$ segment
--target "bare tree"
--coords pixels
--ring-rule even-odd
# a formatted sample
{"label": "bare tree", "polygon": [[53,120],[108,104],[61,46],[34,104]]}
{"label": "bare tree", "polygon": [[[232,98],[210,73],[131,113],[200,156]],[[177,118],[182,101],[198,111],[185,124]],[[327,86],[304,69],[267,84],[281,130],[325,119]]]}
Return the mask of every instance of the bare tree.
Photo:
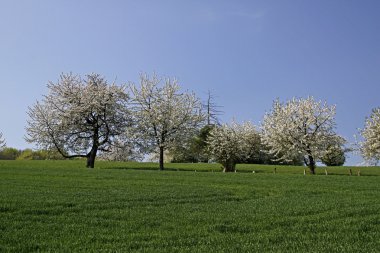
{"label": "bare tree", "polygon": [[151,77],[143,73],[140,77],[140,87],[131,83],[131,90],[133,95],[134,107],[134,114],[136,118],[138,129],[142,140],[146,143],[146,147],[154,148],[159,154],[159,166],[160,170],[164,170],[164,151],[171,147],[175,143],[184,140],[198,128],[205,118],[202,112],[201,103],[194,93],[185,92],[181,92],[177,80],[168,78],[163,79],[164,84],[160,86],[162,80],[155,75]]}
{"label": "bare tree", "polygon": [[130,122],[130,115],[127,108],[129,99],[124,86],[118,86],[114,84],[109,85],[105,79],[97,74],[91,74],[82,79],[77,75],[70,73],[61,75],[57,83],[49,82],[47,86],[50,92],[41,101],[30,107],[28,113],[29,117],[28,124],[26,128],[27,134],[26,141],[35,143],[45,148],[49,148],[54,147],[60,154],[66,158],[83,157],[87,158],[87,167],[94,168],[95,159],[98,151],[102,151],[107,152],[112,144],[114,138],[123,133]]}
{"label": "bare tree", "polygon": [[219,125],[219,121],[218,116],[222,115],[223,113],[224,112],[219,109],[223,107],[218,105],[214,102],[215,98],[210,91],[208,91],[207,96],[207,100],[205,104],[203,104],[204,110],[206,111],[207,121],[207,125]]}
{"label": "bare tree", "polygon": [[279,160],[289,160],[293,157],[300,155],[304,156],[305,164],[309,167],[311,174],[315,174],[316,161],[320,161],[327,151],[328,147],[335,146],[341,146],[344,139],[340,137],[338,138],[335,132],[335,106],[328,106],[326,102],[315,101],[313,97],[309,97],[306,99],[298,99],[294,98],[285,104],[280,103],[278,100],[275,101],[271,112],[266,114],[262,126],[262,142],[270,148],[270,153],[278,157]]}
{"label": "bare tree", "polygon": [[0,131],[0,148],[2,148],[6,146],[6,142],[5,141],[3,138],[3,135]]}

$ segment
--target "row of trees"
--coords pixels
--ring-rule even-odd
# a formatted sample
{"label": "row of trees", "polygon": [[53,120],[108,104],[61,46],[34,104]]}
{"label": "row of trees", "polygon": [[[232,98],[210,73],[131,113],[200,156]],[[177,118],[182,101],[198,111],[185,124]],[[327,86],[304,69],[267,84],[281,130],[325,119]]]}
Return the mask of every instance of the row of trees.
{"label": "row of trees", "polygon": [[[274,102],[272,111],[266,114],[263,123],[260,128],[255,126],[249,122],[239,124],[235,122],[216,127],[215,126],[202,129],[199,136],[191,139],[187,149],[181,146],[174,154],[187,154],[192,160],[199,151],[203,154],[202,159],[206,153],[221,163],[226,171],[233,171],[235,167],[236,163],[277,163],[297,165],[305,164],[309,166],[311,173],[314,173],[316,161],[320,161],[329,166],[343,165],[345,161],[345,152],[348,150],[344,148],[345,140],[334,132],[334,123],[335,107],[330,107],[317,101],[311,97],[306,99],[294,99],[282,105],[278,100]],[[194,153],[193,157],[188,155]]]}
{"label": "row of trees", "polygon": [[[110,84],[98,74],[89,74],[84,79],[71,73],[61,75],[57,83],[48,82],[49,93],[29,108],[26,140],[46,150],[55,150],[66,158],[83,157],[87,159],[87,167],[93,168],[97,155],[114,159],[121,159],[126,156],[140,158],[145,154],[154,152],[158,153],[160,169],[164,170],[164,153],[168,151],[174,156],[174,160],[190,150],[197,152],[195,161],[208,161],[212,159],[222,164],[225,171],[233,171],[237,162],[269,162],[298,163],[303,162],[309,167],[311,173],[315,173],[316,161],[331,160],[338,164],[344,163],[345,140],[335,132],[335,106],[330,106],[311,97],[304,99],[293,99],[284,103],[276,99],[270,112],[265,115],[262,125],[258,127],[248,122],[241,124],[235,123],[219,125],[215,119],[218,112],[209,95],[206,109],[194,92],[181,91],[176,79],[158,77],[141,74],[139,86],[132,83],[125,85]],[[380,110],[376,109],[366,122],[366,126],[361,132],[364,139],[359,145],[365,159],[379,159]],[[4,145],[4,140],[0,137],[0,144]]]}
{"label": "row of trees", "polygon": [[316,161],[328,160],[328,155],[334,153],[334,150],[342,151],[345,140],[335,132],[335,106],[330,106],[320,101],[315,101],[313,97],[305,99],[293,99],[285,103],[276,100],[273,104],[272,110],[265,115],[260,131],[250,123],[245,123],[240,125],[235,123],[216,128],[211,131],[209,140],[211,153],[221,161],[224,167],[225,171],[233,171],[237,161],[252,156],[255,152],[255,146],[266,147],[267,153],[272,156],[273,160],[289,162],[296,161],[303,158],[304,163],[309,167],[310,173],[315,174]]}
{"label": "row of trees", "polygon": [[[197,134],[189,139],[184,141],[179,145],[175,146],[169,150],[167,160],[174,162],[207,162],[216,158],[211,153],[213,144],[210,143],[211,139],[210,133],[215,127],[224,128],[233,125],[231,128],[235,127],[240,128],[241,126],[235,122],[230,123],[232,124],[217,125],[211,124],[212,125],[207,125],[200,129]],[[237,159],[237,163],[266,164],[304,165],[303,158],[299,156],[292,160],[285,161],[283,160],[279,161],[276,156],[269,153],[269,148],[263,144],[261,136],[259,131],[256,127],[252,125],[251,128],[255,128],[250,137],[249,144],[249,155],[243,156]],[[248,121],[245,125],[251,124]]]}
{"label": "row of trees", "polygon": [[0,149],[0,160],[59,160],[64,158],[57,152],[53,150],[36,150],[28,149],[20,150],[15,148],[2,146]]}
{"label": "row of trees", "polygon": [[177,80],[168,78],[161,79],[156,76],[140,75],[140,86],[131,83],[128,87],[124,85],[108,84],[106,80],[97,74],[90,74],[84,79],[70,73],[61,75],[60,79],[57,83],[49,82],[48,86],[49,94],[45,96],[42,101],[29,108],[28,114],[29,116],[26,140],[46,149],[54,148],[66,158],[83,157],[87,158],[87,167],[93,168],[98,151],[105,153],[125,149],[133,150],[136,146],[143,153],[159,152],[159,158],[160,170],[164,169],[163,159],[165,150],[193,133],[204,122],[205,118],[200,101],[193,93],[181,92]]}

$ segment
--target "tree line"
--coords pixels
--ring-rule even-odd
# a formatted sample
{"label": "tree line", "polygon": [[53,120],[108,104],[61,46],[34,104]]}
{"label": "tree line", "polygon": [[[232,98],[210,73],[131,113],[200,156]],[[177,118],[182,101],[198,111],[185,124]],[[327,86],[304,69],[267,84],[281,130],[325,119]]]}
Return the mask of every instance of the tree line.
{"label": "tree line", "polygon": [[[48,83],[48,94],[28,108],[28,117],[25,141],[36,144],[39,149],[53,151],[65,158],[81,157],[86,159],[86,166],[90,168],[94,167],[96,157],[113,160],[142,159],[146,154],[157,153],[160,171],[164,169],[165,154],[171,156],[173,162],[206,162],[213,161],[221,163],[225,172],[234,171],[237,163],[247,162],[258,163],[306,164],[314,175],[317,161],[330,165],[342,165],[345,160],[345,152],[351,149],[346,147],[346,140],[337,134],[335,119],[336,108],[313,98],[294,98],[283,103],[278,99],[273,102],[272,109],[266,113],[261,126],[256,126],[249,122],[239,123],[220,124],[217,118],[219,112],[210,94],[205,107],[194,92],[181,90],[178,80],[173,78],[162,78],[155,75],[141,74],[139,84],[130,83],[122,85],[107,82],[106,78],[94,73],[81,77],[72,73],[62,74],[58,81]],[[367,161],[377,162],[380,158],[380,109],[376,108],[366,121],[364,129],[360,130],[363,139],[356,147]],[[5,142],[0,132],[0,146],[4,150]]]}
{"label": "tree line", "polygon": [[22,150],[10,147],[5,147],[5,146],[0,148],[0,160],[60,160],[64,159],[59,153],[53,150],[42,150],[24,149]]}

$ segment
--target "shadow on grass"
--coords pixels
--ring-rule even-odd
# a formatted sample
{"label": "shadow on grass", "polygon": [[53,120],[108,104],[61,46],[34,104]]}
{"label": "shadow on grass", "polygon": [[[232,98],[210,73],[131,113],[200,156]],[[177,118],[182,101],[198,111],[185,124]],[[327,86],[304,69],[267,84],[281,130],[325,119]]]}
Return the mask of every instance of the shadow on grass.
{"label": "shadow on grass", "polygon": [[[185,168],[181,168],[172,167],[168,168],[164,168],[162,171],[168,171],[175,172],[173,171],[196,172],[222,172],[222,169],[218,170],[208,169],[203,169]],[[137,168],[135,167],[115,167],[109,166],[111,167],[103,167],[100,169],[110,169],[127,170],[146,171],[160,171],[158,167],[156,167],[142,166]],[[243,172],[249,172],[247,171],[240,171]]]}
{"label": "shadow on grass", "polygon": [[[312,176],[309,172],[308,168],[303,166],[292,166],[270,165],[246,164],[238,164],[236,173],[253,174],[269,174],[278,175],[284,174],[303,175],[305,170],[307,176]],[[351,177],[362,176],[380,176],[380,167],[373,167],[369,168],[365,167],[345,167],[317,167],[315,176],[353,176]],[[177,171],[188,172],[222,172],[223,170],[220,164],[214,163],[166,163],[164,171],[168,171],[173,172]],[[159,171],[158,163],[130,162],[106,163],[105,162],[100,164],[98,168],[103,169],[146,171]],[[325,169],[327,169],[328,175],[325,175]]]}
{"label": "shadow on grass", "polygon": [[[178,171],[185,172],[207,172],[211,173],[216,172],[223,172],[223,168],[222,167],[218,168],[217,167],[213,168],[203,168],[195,166],[193,167],[184,168],[180,166],[179,167],[173,166],[168,166],[170,167],[165,167],[163,171],[167,171],[174,172]],[[142,164],[138,166],[107,166],[100,168],[103,169],[107,169],[126,170],[147,171],[160,171],[158,165],[157,167],[148,165],[144,165]],[[252,173],[264,173],[268,174],[269,173],[267,170],[263,169],[237,169],[236,172],[228,172],[231,173],[247,173],[245,174]]]}

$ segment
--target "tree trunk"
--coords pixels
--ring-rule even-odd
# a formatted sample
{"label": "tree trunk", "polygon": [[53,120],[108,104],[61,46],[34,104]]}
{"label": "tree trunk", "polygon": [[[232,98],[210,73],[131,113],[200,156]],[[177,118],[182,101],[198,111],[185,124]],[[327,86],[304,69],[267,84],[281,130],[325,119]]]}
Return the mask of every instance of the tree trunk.
{"label": "tree trunk", "polygon": [[95,160],[97,152],[97,147],[92,147],[91,151],[87,154],[87,163],[86,167],[89,168],[94,168]]}
{"label": "tree trunk", "polygon": [[94,129],[93,141],[91,150],[87,155],[87,168],[94,168],[95,160],[97,153],[99,145],[99,129],[100,128],[96,127]]}
{"label": "tree trunk", "polygon": [[235,162],[231,160],[228,160],[223,164],[224,170],[223,172],[235,172],[235,168],[236,166]]}
{"label": "tree trunk", "polygon": [[159,170],[162,170],[160,171],[164,170],[164,147],[160,147],[159,162]]}
{"label": "tree trunk", "polygon": [[314,159],[312,155],[309,154],[308,156],[309,162],[309,166],[308,164],[310,171],[311,174],[315,174],[315,169],[316,165],[315,167],[316,164]]}

